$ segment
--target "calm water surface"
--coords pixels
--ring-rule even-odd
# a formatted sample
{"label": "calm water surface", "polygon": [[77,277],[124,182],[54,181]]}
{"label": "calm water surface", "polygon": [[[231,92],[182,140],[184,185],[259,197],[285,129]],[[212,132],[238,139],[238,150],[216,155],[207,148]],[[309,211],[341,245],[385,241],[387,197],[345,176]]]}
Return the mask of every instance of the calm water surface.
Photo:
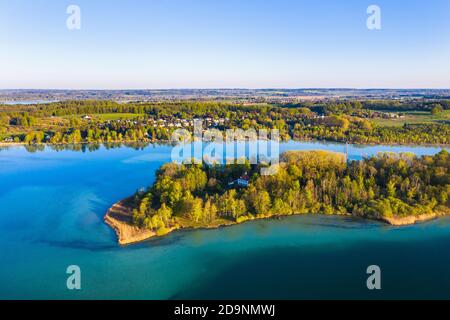
{"label": "calm water surface", "polygon": [[[95,152],[55,151],[48,147],[43,151],[29,152],[22,147],[0,149],[0,299],[74,299],[135,298],[139,299],[230,298],[450,298],[450,219],[446,218],[423,224],[399,228],[357,219],[306,215],[275,220],[257,221],[217,230],[179,231],[160,239],[156,239],[125,247],[116,245],[115,234],[102,220],[105,211],[116,201],[153,182],[155,170],[164,162],[170,161],[171,146],[152,145],[138,150],[127,147],[109,149],[102,147]],[[349,146],[350,158],[356,159],[382,151],[409,151],[420,155],[437,153],[440,148]],[[382,291],[373,292],[366,289],[366,267],[372,264],[380,265],[382,272]],[[345,151],[344,145],[332,144],[290,142],[281,145],[281,150],[314,149]],[[82,274],[82,291],[70,291],[66,289],[66,267],[74,264],[80,266]]]}

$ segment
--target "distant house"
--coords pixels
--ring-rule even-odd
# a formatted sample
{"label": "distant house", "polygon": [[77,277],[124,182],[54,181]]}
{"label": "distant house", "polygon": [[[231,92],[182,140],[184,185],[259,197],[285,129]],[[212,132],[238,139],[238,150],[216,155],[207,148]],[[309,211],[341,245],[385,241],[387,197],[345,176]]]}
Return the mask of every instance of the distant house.
{"label": "distant house", "polygon": [[249,185],[249,180],[241,178],[240,178],[236,180],[238,186],[244,187],[248,187]]}
{"label": "distant house", "polygon": [[232,186],[245,187],[245,188],[249,186],[249,181],[250,179],[246,172],[245,174],[240,177],[237,179],[229,183],[229,186]]}
{"label": "distant house", "polygon": [[89,115],[85,115],[84,117],[83,115],[83,119],[88,120],[92,119],[91,118]]}

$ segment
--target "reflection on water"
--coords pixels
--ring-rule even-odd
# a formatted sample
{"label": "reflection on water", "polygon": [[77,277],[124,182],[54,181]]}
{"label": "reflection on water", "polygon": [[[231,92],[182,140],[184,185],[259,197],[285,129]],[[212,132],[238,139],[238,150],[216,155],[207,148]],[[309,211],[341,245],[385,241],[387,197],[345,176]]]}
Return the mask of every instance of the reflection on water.
{"label": "reflection on water", "polygon": [[97,151],[103,146],[106,150],[122,148],[130,148],[136,150],[142,150],[150,145],[150,143],[135,142],[133,143],[100,143],[78,144],[56,144],[42,145],[44,144],[36,145],[24,145],[24,147],[28,152],[32,152],[45,151],[46,148],[56,151],[67,151],[88,152],[92,152]]}
{"label": "reflection on water", "polygon": [[[450,151],[450,147],[446,146],[419,146],[397,145],[376,145],[346,144],[334,142],[320,141],[292,141],[280,143],[280,151],[297,150],[326,150],[344,153],[348,152],[351,160],[359,160],[364,157],[373,156],[380,152],[411,153],[419,156],[436,153],[443,149]],[[109,150],[126,148],[139,151],[155,149],[161,147],[172,147],[176,144],[161,142],[157,143],[141,142],[120,142],[116,143],[100,143],[78,144],[49,144],[10,146],[4,145],[0,145],[0,151],[6,151],[15,148],[24,148],[28,153],[45,152],[46,150],[61,151],[88,152],[93,152],[101,150]],[[237,149],[244,149],[247,157],[250,147],[248,146],[264,142],[265,141],[252,141],[248,142],[238,141],[233,143]],[[212,145],[221,145],[213,142],[206,143],[202,142],[190,143],[192,149],[200,143],[202,150]]]}

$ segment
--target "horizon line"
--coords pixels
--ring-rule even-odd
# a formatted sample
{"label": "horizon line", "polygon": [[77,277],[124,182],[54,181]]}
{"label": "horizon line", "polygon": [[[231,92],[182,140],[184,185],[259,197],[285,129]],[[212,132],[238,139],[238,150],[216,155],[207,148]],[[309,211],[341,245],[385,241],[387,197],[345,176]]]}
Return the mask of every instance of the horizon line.
{"label": "horizon line", "polygon": [[177,90],[353,90],[357,91],[366,90],[433,90],[450,90],[450,87],[410,87],[363,87],[359,88],[351,87],[257,87],[253,88],[249,87],[195,87],[191,88],[187,87],[170,87],[166,88],[100,88],[102,89],[96,88],[0,88],[0,91],[15,90],[36,90],[59,91],[126,91],[130,90],[137,91],[154,91],[158,90],[162,91]]}

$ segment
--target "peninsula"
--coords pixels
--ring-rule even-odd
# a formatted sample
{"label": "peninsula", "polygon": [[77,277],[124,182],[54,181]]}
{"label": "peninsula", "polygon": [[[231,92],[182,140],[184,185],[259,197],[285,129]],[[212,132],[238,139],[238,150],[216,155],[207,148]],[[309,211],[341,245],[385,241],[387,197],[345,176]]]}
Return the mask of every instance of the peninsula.
{"label": "peninsula", "polygon": [[405,225],[429,220],[450,213],[449,197],[450,193],[450,155],[445,149],[435,155],[418,157],[408,153],[384,153],[358,161],[346,161],[345,154],[323,151],[290,151],[283,154],[276,174],[265,176],[259,174],[262,165],[239,164],[217,165],[179,165],[171,163],[165,164],[157,171],[155,183],[145,191],[139,191],[132,196],[113,205],[105,216],[105,222],[116,231],[119,243],[123,245],[165,235],[177,229],[212,228],[237,224],[250,220],[302,214],[331,214],[352,216],[378,220],[394,225]]}

